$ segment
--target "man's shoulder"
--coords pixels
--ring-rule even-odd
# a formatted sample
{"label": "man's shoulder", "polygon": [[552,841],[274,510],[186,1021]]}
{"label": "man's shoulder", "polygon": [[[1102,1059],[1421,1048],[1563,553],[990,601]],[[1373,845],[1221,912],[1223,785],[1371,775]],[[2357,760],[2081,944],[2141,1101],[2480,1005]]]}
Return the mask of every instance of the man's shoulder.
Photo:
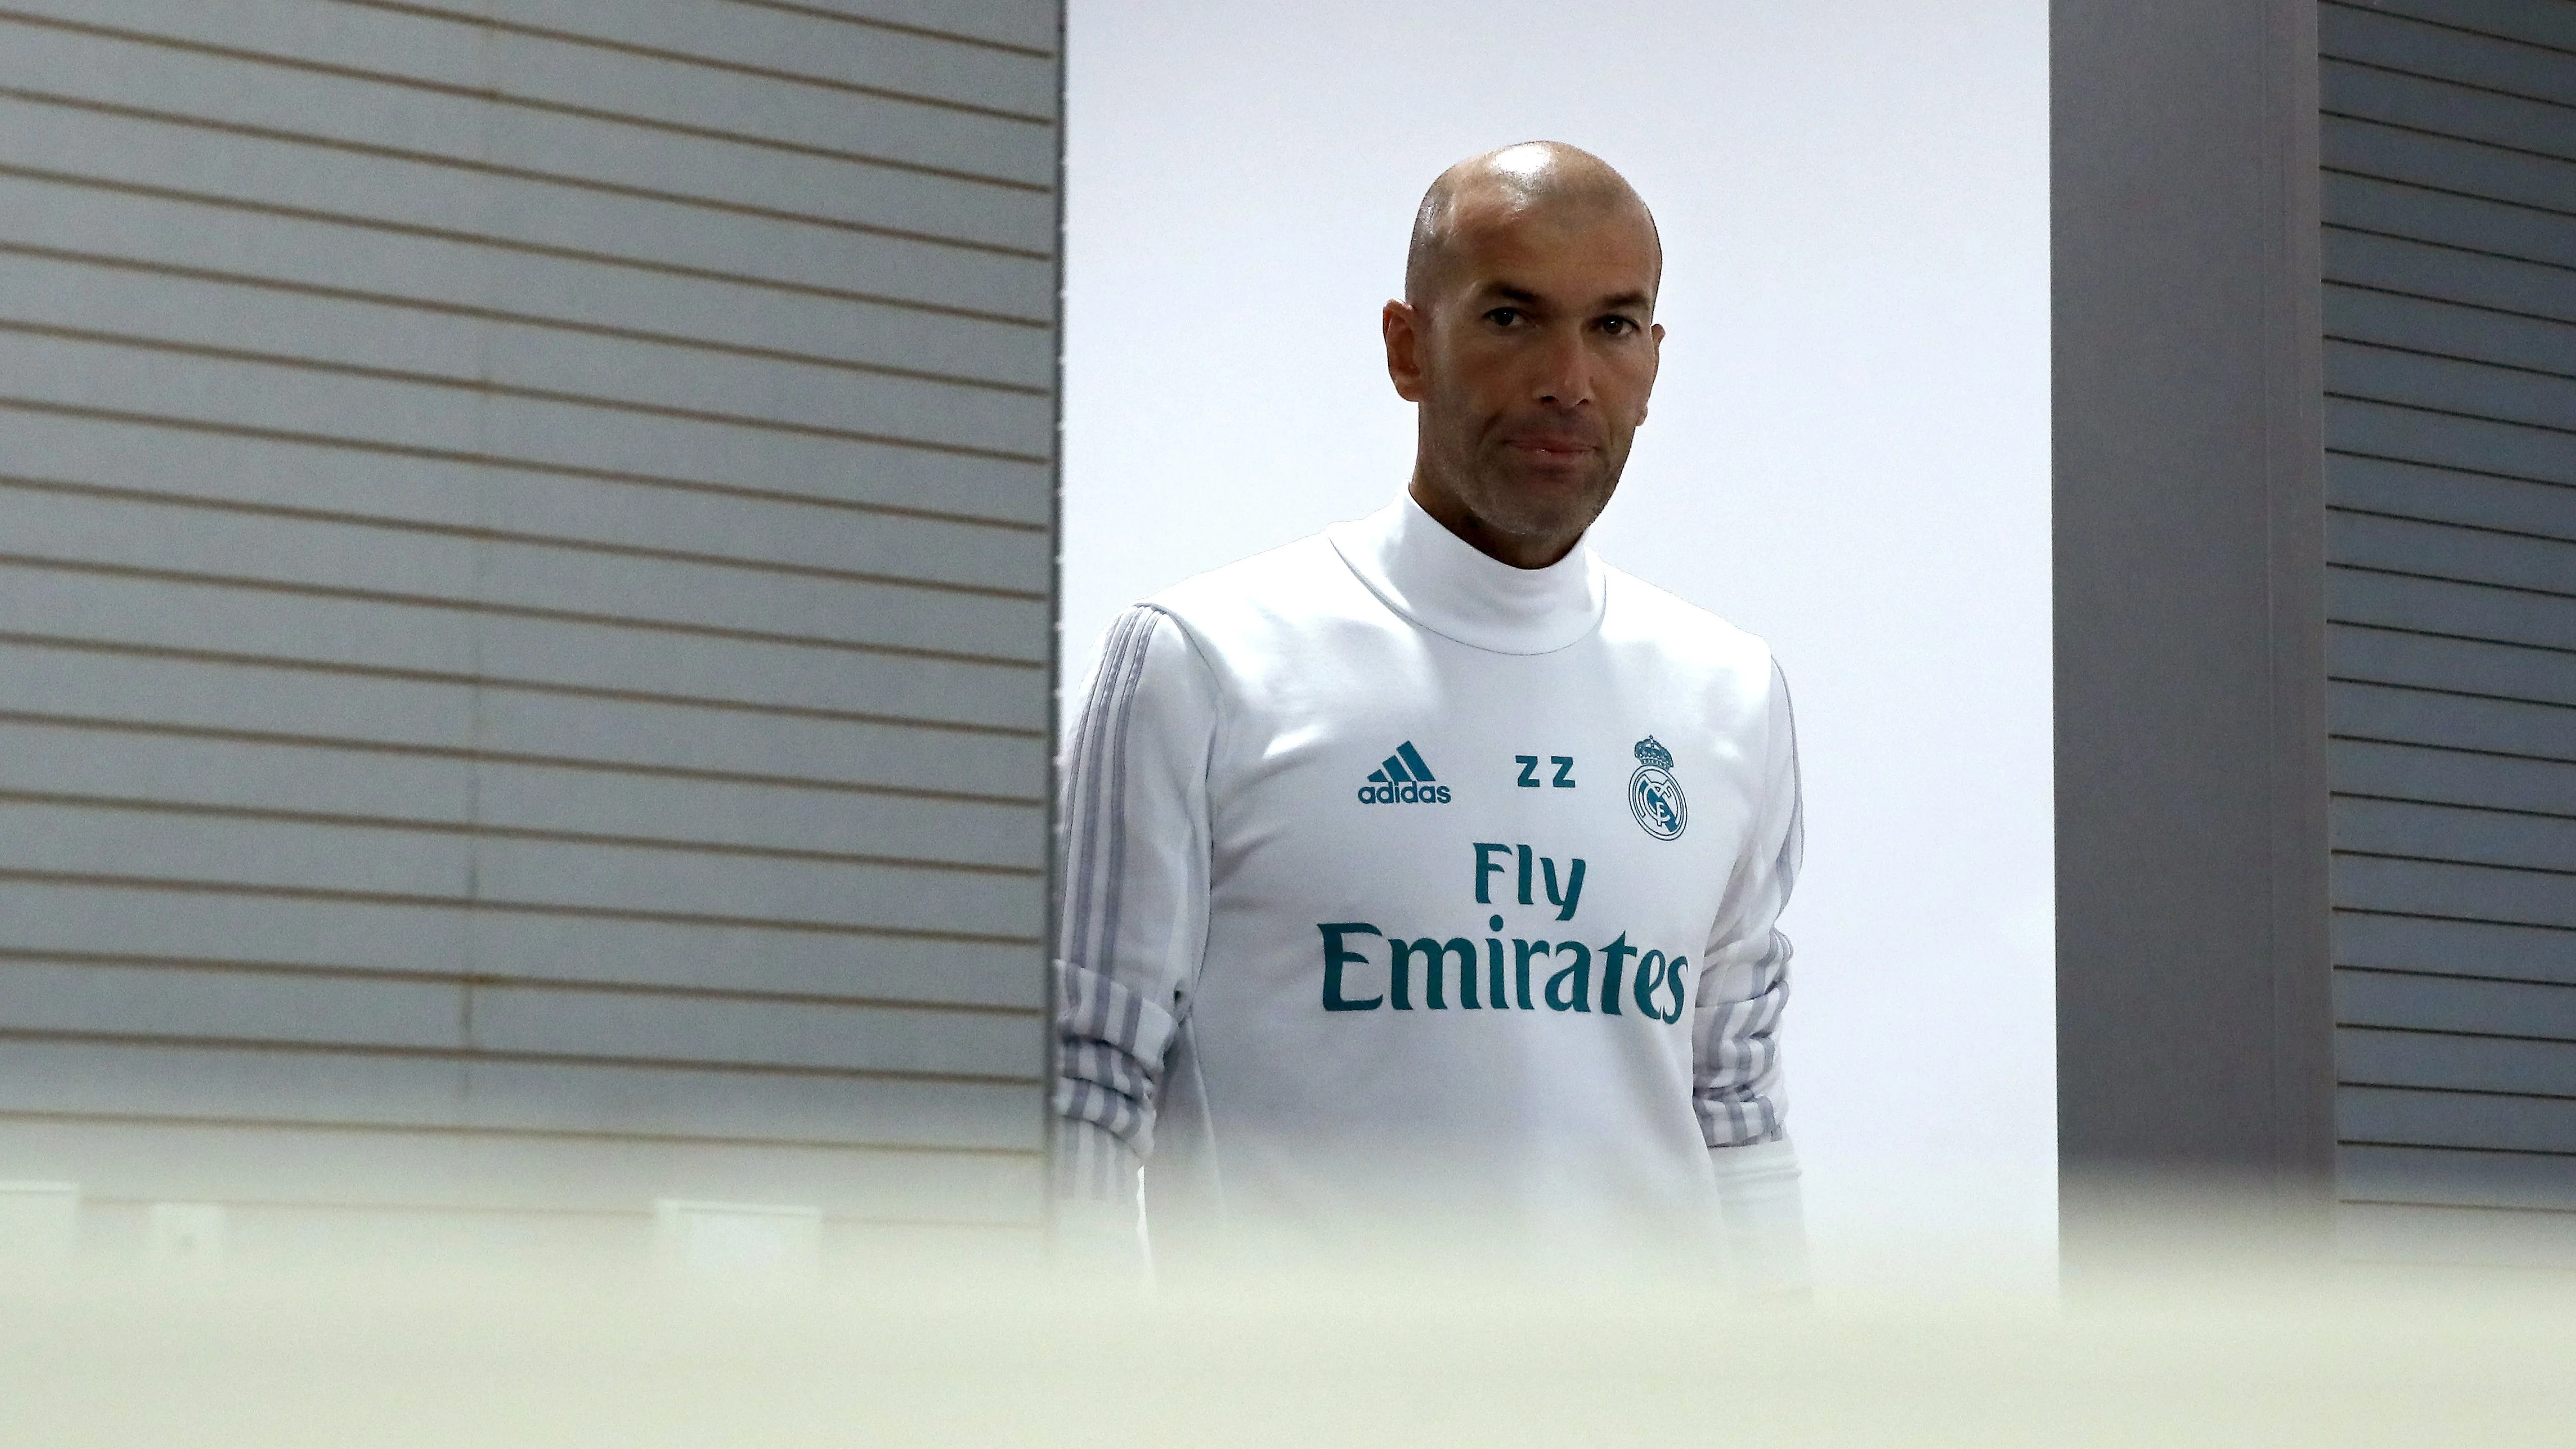
{"label": "man's shoulder", "polygon": [[1766,676],[1773,670],[1773,655],[1766,640],[1739,627],[1719,615],[1625,571],[1605,566],[1608,582],[1608,603],[1601,626],[1605,642],[1615,647],[1651,649],[1684,668]]}
{"label": "man's shoulder", "polygon": [[1251,556],[1186,578],[1147,597],[1142,604],[1174,619],[1194,634],[1231,635],[1243,630],[1353,612],[1371,600],[1323,533],[1317,532]]}

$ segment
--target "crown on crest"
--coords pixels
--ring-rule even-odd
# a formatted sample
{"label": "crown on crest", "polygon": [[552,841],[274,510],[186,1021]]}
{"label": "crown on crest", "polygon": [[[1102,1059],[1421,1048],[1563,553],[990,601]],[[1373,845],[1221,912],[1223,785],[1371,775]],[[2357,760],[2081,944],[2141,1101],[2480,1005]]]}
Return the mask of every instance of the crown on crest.
{"label": "crown on crest", "polygon": [[1673,763],[1673,755],[1651,735],[1636,743],[1634,750],[1635,757],[1643,765],[1669,770]]}

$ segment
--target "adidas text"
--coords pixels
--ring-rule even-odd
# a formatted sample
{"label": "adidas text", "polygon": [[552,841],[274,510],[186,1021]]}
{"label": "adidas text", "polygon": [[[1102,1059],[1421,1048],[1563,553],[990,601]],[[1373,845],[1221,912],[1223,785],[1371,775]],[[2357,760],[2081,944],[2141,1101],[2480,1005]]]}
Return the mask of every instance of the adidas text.
{"label": "adidas text", "polygon": [[1401,785],[1390,783],[1362,785],[1356,796],[1362,803],[1451,803],[1451,790],[1445,785],[1427,785],[1409,782]]}
{"label": "adidas text", "polygon": [[1451,803],[1450,787],[1437,784],[1430,768],[1413,743],[1408,739],[1367,776],[1367,782],[1357,789],[1357,799],[1363,803]]}

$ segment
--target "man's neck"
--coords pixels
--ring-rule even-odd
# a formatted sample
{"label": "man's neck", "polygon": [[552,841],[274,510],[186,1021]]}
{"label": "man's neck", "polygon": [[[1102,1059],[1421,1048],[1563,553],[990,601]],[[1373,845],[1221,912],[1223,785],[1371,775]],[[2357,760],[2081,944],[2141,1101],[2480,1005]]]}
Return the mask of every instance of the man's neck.
{"label": "man's neck", "polygon": [[1563,539],[1537,539],[1500,532],[1476,515],[1452,492],[1431,481],[1418,464],[1408,490],[1415,503],[1451,533],[1485,555],[1513,567],[1528,570],[1547,568],[1563,560],[1581,538],[1580,532]]}

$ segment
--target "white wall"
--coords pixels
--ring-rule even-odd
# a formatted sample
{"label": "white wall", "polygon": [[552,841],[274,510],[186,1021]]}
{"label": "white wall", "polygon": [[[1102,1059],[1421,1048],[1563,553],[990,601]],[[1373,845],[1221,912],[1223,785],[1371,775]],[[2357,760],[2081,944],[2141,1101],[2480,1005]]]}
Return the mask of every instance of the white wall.
{"label": "white wall", "polygon": [[1595,540],[1609,558],[1766,636],[1786,664],[1799,703],[1810,833],[1807,873],[1786,925],[1801,947],[1788,1033],[1793,1112],[1825,1281],[1864,1282],[1875,1267],[1952,1264],[1964,1239],[2025,1275],[2045,1274],[2053,1240],[2054,1151],[2049,750],[2046,5],[2043,0],[1773,4],[1630,0],[1587,7],[1335,0],[1288,8],[1075,0],[1071,14],[1065,610],[1067,673],[1078,679],[1116,608],[1161,585],[1391,499],[1410,466],[1412,415],[1387,386],[1376,330],[1420,191],[1448,161],[1507,142],[1548,136],[1592,148],[1625,170],[1657,210],[1669,253],[1660,315],[1669,331],[1655,411]]}

